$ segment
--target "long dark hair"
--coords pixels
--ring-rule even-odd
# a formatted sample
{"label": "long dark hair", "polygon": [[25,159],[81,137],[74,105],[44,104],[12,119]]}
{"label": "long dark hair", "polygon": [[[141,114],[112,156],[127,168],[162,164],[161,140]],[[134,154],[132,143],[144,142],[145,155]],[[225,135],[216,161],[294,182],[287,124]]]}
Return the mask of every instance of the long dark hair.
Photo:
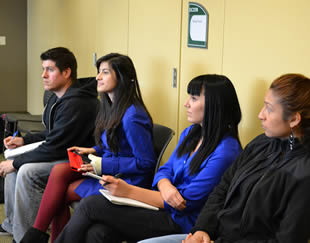
{"label": "long dark hair", "polygon": [[188,85],[187,90],[188,94],[200,96],[202,89],[204,92],[205,97],[204,116],[202,126],[199,124],[195,124],[177,150],[178,157],[193,151],[202,137],[202,143],[191,161],[190,168],[190,174],[192,175],[198,172],[202,163],[216,148],[223,138],[225,136],[229,135],[237,139],[240,145],[238,129],[238,125],[241,119],[241,111],[236,92],[232,83],[227,77],[220,75],[203,75],[193,78]]}
{"label": "long dark hair", "polygon": [[96,119],[95,136],[96,144],[102,144],[101,137],[103,131],[106,130],[107,142],[111,151],[117,153],[119,149],[117,131],[126,110],[132,105],[141,106],[147,113],[152,123],[151,117],[143,101],[140,90],[134,65],[131,59],[127,56],[116,53],[111,53],[104,56],[97,60],[96,64],[98,72],[102,62],[107,62],[111,68],[115,73],[117,81],[117,85],[114,90],[114,98],[112,102],[106,93],[101,93],[100,96],[101,101],[99,111]]}

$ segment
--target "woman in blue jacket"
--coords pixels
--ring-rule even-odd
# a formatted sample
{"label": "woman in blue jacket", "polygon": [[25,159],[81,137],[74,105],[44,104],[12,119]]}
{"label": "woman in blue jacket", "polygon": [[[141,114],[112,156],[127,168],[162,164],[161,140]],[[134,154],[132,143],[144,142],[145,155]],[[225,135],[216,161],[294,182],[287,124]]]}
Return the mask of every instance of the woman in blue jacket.
{"label": "woman in blue jacket", "polygon": [[175,233],[189,232],[195,222],[197,217],[209,194],[220,180],[223,173],[232,163],[241,151],[241,147],[238,137],[238,125],[241,119],[241,111],[235,90],[231,82],[227,77],[219,75],[203,75],[195,78],[189,83],[188,88],[189,97],[185,104],[188,120],[192,125],[184,130],[180,137],[177,147],[166,164],[162,166],[156,174],[153,183],[153,190],[147,189],[129,184],[123,180],[106,175],[102,176],[101,184],[109,182],[105,187],[113,195],[135,199],[159,208],[161,208],[157,211],[113,204],[101,195],[95,195],[83,199],[78,208],[62,232],[56,240],[57,243],[68,242],[106,242],[111,243],[131,240],[135,241],[151,237]]}
{"label": "woman in blue jacket", "polygon": [[[140,91],[136,73],[133,63],[128,56],[113,53],[102,57],[97,62],[98,73],[97,78],[97,90],[100,95],[100,108],[97,116],[95,130],[95,137],[97,146],[91,148],[73,147],[68,150],[74,150],[81,154],[89,154],[92,163],[83,165],[79,172],[72,171],[68,163],[57,164],[53,169],[48,182],[34,226],[27,231],[21,242],[29,242],[33,243],[38,242],[47,242],[49,236],[45,232],[52,221],[52,241],[56,238],[70,218],[69,204],[74,201],[78,201],[82,198],[91,195],[99,194],[99,189],[102,188],[97,179],[83,177],[81,172],[91,172],[100,175],[104,174],[113,175],[121,173],[123,178],[127,183],[147,188],[151,186],[155,164],[155,154],[153,149],[152,136],[152,120],[143,102]],[[72,127],[72,132],[79,132]],[[89,109],[96,109],[94,106]]]}

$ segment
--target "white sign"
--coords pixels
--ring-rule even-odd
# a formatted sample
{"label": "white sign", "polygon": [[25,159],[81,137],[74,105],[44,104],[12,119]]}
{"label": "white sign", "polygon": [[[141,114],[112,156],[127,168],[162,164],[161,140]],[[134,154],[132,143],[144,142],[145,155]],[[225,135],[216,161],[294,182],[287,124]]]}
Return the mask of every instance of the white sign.
{"label": "white sign", "polygon": [[6,37],[4,36],[0,36],[0,45],[6,45]]}

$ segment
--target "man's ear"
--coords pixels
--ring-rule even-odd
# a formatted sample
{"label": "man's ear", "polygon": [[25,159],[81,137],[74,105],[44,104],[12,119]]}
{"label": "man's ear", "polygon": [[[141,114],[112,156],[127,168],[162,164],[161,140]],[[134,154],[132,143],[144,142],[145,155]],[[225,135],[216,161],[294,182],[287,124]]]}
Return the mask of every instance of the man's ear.
{"label": "man's ear", "polygon": [[297,127],[301,121],[301,116],[299,112],[297,112],[291,116],[290,119],[289,123],[291,128]]}
{"label": "man's ear", "polygon": [[68,68],[64,70],[63,71],[62,73],[66,79],[69,79],[71,75],[71,70],[72,69]]}

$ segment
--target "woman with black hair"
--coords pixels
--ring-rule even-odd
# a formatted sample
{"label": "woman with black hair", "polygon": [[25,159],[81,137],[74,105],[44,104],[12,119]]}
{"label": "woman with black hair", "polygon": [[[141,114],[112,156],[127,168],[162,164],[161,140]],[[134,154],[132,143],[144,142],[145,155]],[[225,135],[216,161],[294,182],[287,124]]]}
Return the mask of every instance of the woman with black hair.
{"label": "woman with black hair", "polygon": [[[99,189],[102,188],[97,179],[83,177],[81,173],[86,172],[96,173],[98,175],[115,175],[121,172],[123,180],[130,184],[148,188],[151,186],[155,165],[155,154],[153,149],[152,136],[152,120],[143,102],[134,65],[130,58],[120,54],[112,53],[98,59],[97,64],[97,90],[100,95],[100,106],[96,121],[95,132],[95,138],[97,146],[92,148],[72,147],[67,150],[74,150],[81,154],[89,154],[89,158],[93,161],[89,164],[84,164],[78,172],[72,171],[68,163],[59,164],[54,167],[49,178],[34,225],[34,226],[27,231],[21,242],[28,243],[33,243],[38,242],[43,243],[48,241],[49,235],[45,233],[52,221],[52,243],[61,231],[70,218],[69,204],[74,201],[78,201],[82,198],[91,195],[100,194]],[[91,109],[96,109],[96,107],[88,107]],[[73,129],[72,132],[80,132]]]}
{"label": "woman with black hair", "polygon": [[233,164],[224,174],[219,184],[214,188],[202,210],[190,234],[171,235],[144,240],[143,243],[264,243],[309,243],[310,235],[309,227],[310,221],[310,197],[309,193],[310,183],[310,79],[300,74],[284,74],[273,81],[265,97],[263,106],[258,116],[261,121],[264,132],[251,141]]}
{"label": "woman with black hair", "polygon": [[110,182],[104,187],[114,195],[138,200],[160,208],[159,212],[146,209],[114,205],[102,196],[98,195],[88,197],[82,200],[73,216],[57,239],[56,243],[67,242],[120,242],[125,239],[136,241],[150,237],[174,233],[188,232],[194,224],[201,208],[215,185],[219,182],[222,174],[232,163],[241,151],[241,147],[238,137],[238,127],[241,117],[241,113],[236,93],[231,81],[223,75],[203,75],[195,78],[189,83],[188,88],[189,97],[185,104],[188,120],[192,125],[184,130],[180,137],[177,147],[166,164],[162,166],[156,174],[153,183],[154,190],[151,190],[128,184],[124,180],[105,175],[99,183]]}

